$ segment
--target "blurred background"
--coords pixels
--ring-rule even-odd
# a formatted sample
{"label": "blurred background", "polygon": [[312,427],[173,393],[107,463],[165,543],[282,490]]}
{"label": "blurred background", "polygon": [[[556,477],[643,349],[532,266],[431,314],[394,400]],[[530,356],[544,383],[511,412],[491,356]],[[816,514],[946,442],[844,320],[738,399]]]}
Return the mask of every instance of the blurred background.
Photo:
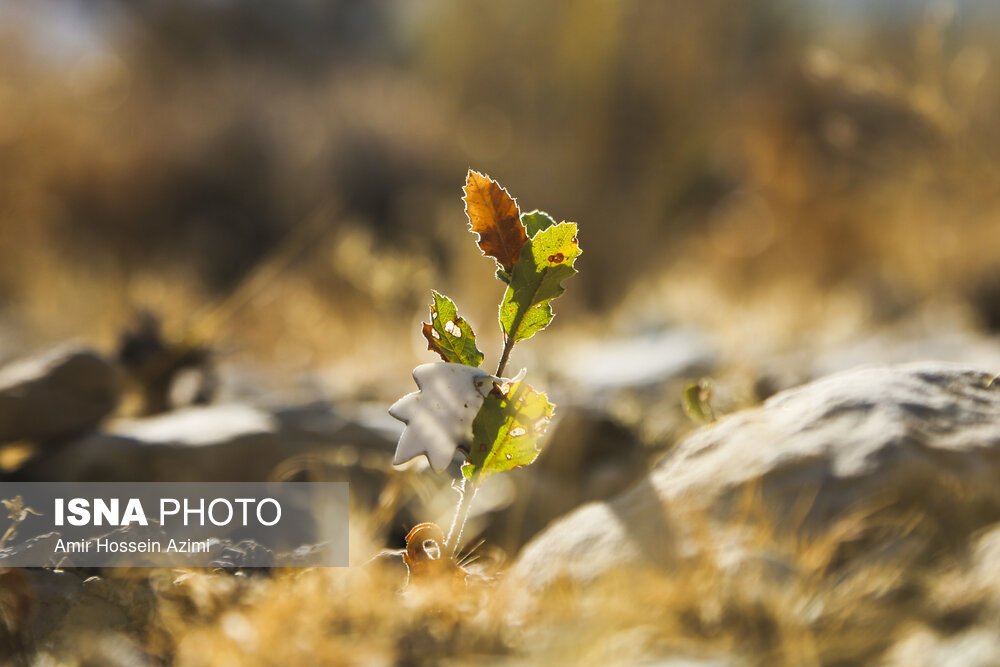
{"label": "blurred background", "polygon": [[283,369],[328,369],[328,381],[356,393],[370,390],[372,371],[387,371],[386,398],[410,385],[406,369],[429,357],[416,332],[432,286],[453,297],[484,340],[489,365],[499,344],[493,314],[501,293],[466,229],[460,190],[468,167],[488,173],[508,188],[524,210],[539,208],[581,225],[581,271],[556,307],[560,317],[537,345],[608,328],[683,323],[751,360],[763,344],[777,350],[804,338],[820,342],[879,327],[938,303],[966,327],[1000,329],[1000,147],[999,6],[991,2],[712,0],[701,2],[362,2],[264,1],[66,2],[3,0],[0,4],[0,306],[4,357],[74,335],[110,347],[140,308],[157,313],[171,335],[211,341],[228,355]]}
{"label": "blurred background", "polygon": [[[583,503],[613,497],[645,477],[651,465],[697,425],[682,408],[682,393],[695,386],[705,415],[726,415],[805,381],[860,364],[944,359],[1000,371],[1000,4],[992,0],[569,0],[561,2],[461,0],[0,0],[0,365],[0,479],[84,481],[259,481],[263,479],[349,479],[352,565],[395,547],[420,520],[449,526],[456,499],[446,477],[390,465],[402,425],[385,414],[392,401],[414,389],[411,368],[436,359],[419,333],[433,287],[454,299],[476,332],[491,371],[502,348],[496,316],[503,288],[469,232],[461,196],[468,168],[489,174],[516,196],[522,213],[538,208],[580,225],[581,258],[548,330],[516,347],[510,365],[559,405],[538,462],[485,483],[464,536],[490,576],[548,524]],[[210,656],[180,664],[255,664],[206,652],[207,641],[257,647],[214,600],[277,582],[254,627],[280,657],[295,630],[337,657],[370,618],[345,600],[406,622],[374,628],[352,651],[390,643],[386,655],[459,650],[450,619],[432,640],[423,615],[410,613],[378,578],[358,590],[342,587],[361,567],[269,579],[205,573],[187,580],[166,578],[156,597],[179,605],[137,640],[151,656]],[[23,596],[41,599],[37,647],[76,599],[48,581],[105,586],[72,574],[38,569]],[[863,587],[824,628],[857,627],[880,651],[890,634],[854,611],[871,602]],[[621,604],[595,608],[593,628],[617,614],[647,625],[645,597],[613,589]],[[757,574],[679,593],[715,610],[713,594],[745,580],[755,610]],[[105,608],[73,607],[96,631],[111,627]],[[775,626],[718,619],[721,626],[770,637]],[[18,629],[6,640],[0,623],[0,657],[23,649]],[[315,608],[346,622],[304,622]],[[808,587],[794,609],[817,609]],[[901,596],[900,624],[917,613]],[[78,638],[66,633],[65,654],[78,653]],[[575,624],[566,637],[586,636],[590,626]],[[138,657],[86,664],[144,664]],[[495,643],[489,613],[481,636]],[[442,664],[432,658],[384,664]],[[46,351],[75,338],[82,346]],[[833,630],[831,647],[850,643]]]}

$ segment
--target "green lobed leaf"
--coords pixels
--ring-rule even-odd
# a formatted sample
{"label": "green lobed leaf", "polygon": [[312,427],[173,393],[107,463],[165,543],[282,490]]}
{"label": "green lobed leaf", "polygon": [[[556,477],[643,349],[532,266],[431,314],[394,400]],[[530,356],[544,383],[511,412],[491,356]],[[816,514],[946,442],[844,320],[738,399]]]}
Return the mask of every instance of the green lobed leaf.
{"label": "green lobed leaf", "polygon": [[527,241],[511,273],[510,280],[500,307],[499,320],[506,338],[515,342],[527,339],[546,327],[554,316],[550,302],[565,290],[560,282],[578,272],[574,267],[575,260],[581,253],[576,239],[577,227],[575,223],[564,222],[540,230]]}
{"label": "green lobed leaf", "polygon": [[432,290],[433,301],[430,305],[430,323],[423,323],[422,332],[428,342],[428,349],[439,354],[444,361],[478,367],[482,362],[485,355],[477,348],[474,331],[464,318],[458,316],[456,304],[448,297]]}
{"label": "green lobed leaf", "polygon": [[555,220],[548,214],[539,210],[535,210],[528,213],[522,214],[520,218],[521,223],[525,226],[527,237],[532,238],[538,232],[548,228],[556,224]]}
{"label": "green lobed leaf", "polygon": [[466,478],[477,482],[486,477],[518,467],[531,464],[538,457],[537,441],[544,434],[555,407],[542,392],[537,392],[524,382],[513,382],[506,389],[506,393],[497,388],[487,396],[473,423],[473,440],[468,461],[461,470]]}

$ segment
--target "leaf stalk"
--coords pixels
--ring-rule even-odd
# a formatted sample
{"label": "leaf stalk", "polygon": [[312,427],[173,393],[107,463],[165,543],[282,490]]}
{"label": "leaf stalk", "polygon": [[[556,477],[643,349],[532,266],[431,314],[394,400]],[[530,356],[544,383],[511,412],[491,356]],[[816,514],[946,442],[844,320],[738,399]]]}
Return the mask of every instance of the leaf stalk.
{"label": "leaf stalk", "polygon": [[470,513],[472,502],[479,488],[479,484],[471,484],[469,480],[463,478],[461,486],[458,490],[460,498],[445,544],[443,557],[453,558],[458,548],[464,528]]}

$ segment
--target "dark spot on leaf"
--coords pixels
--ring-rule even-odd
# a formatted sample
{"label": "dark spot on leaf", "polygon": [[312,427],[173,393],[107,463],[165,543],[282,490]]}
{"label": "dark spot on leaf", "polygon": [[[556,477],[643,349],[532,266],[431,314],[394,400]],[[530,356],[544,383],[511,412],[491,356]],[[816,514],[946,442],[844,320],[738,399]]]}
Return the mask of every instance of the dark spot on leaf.
{"label": "dark spot on leaf", "polygon": [[484,452],[488,451],[488,445],[486,444],[480,444],[479,449],[480,452]]}
{"label": "dark spot on leaf", "polygon": [[562,253],[556,253],[548,257],[548,261],[551,263],[555,263],[557,264],[563,262],[565,258]]}
{"label": "dark spot on leaf", "polygon": [[468,403],[465,403],[464,405],[464,409],[465,407],[467,410],[468,406]]}

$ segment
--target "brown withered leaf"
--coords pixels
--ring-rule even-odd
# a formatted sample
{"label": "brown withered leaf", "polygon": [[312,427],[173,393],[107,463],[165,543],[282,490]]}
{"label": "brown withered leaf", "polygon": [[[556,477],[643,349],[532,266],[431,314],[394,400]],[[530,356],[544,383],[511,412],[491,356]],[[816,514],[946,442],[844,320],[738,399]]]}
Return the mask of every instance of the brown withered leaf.
{"label": "brown withered leaf", "polygon": [[470,222],[470,229],[479,235],[478,244],[484,254],[494,258],[502,271],[507,273],[511,271],[527,239],[525,228],[521,222],[519,210],[515,201],[504,188],[487,176],[470,169],[467,176],[463,200],[466,205],[465,211]]}

